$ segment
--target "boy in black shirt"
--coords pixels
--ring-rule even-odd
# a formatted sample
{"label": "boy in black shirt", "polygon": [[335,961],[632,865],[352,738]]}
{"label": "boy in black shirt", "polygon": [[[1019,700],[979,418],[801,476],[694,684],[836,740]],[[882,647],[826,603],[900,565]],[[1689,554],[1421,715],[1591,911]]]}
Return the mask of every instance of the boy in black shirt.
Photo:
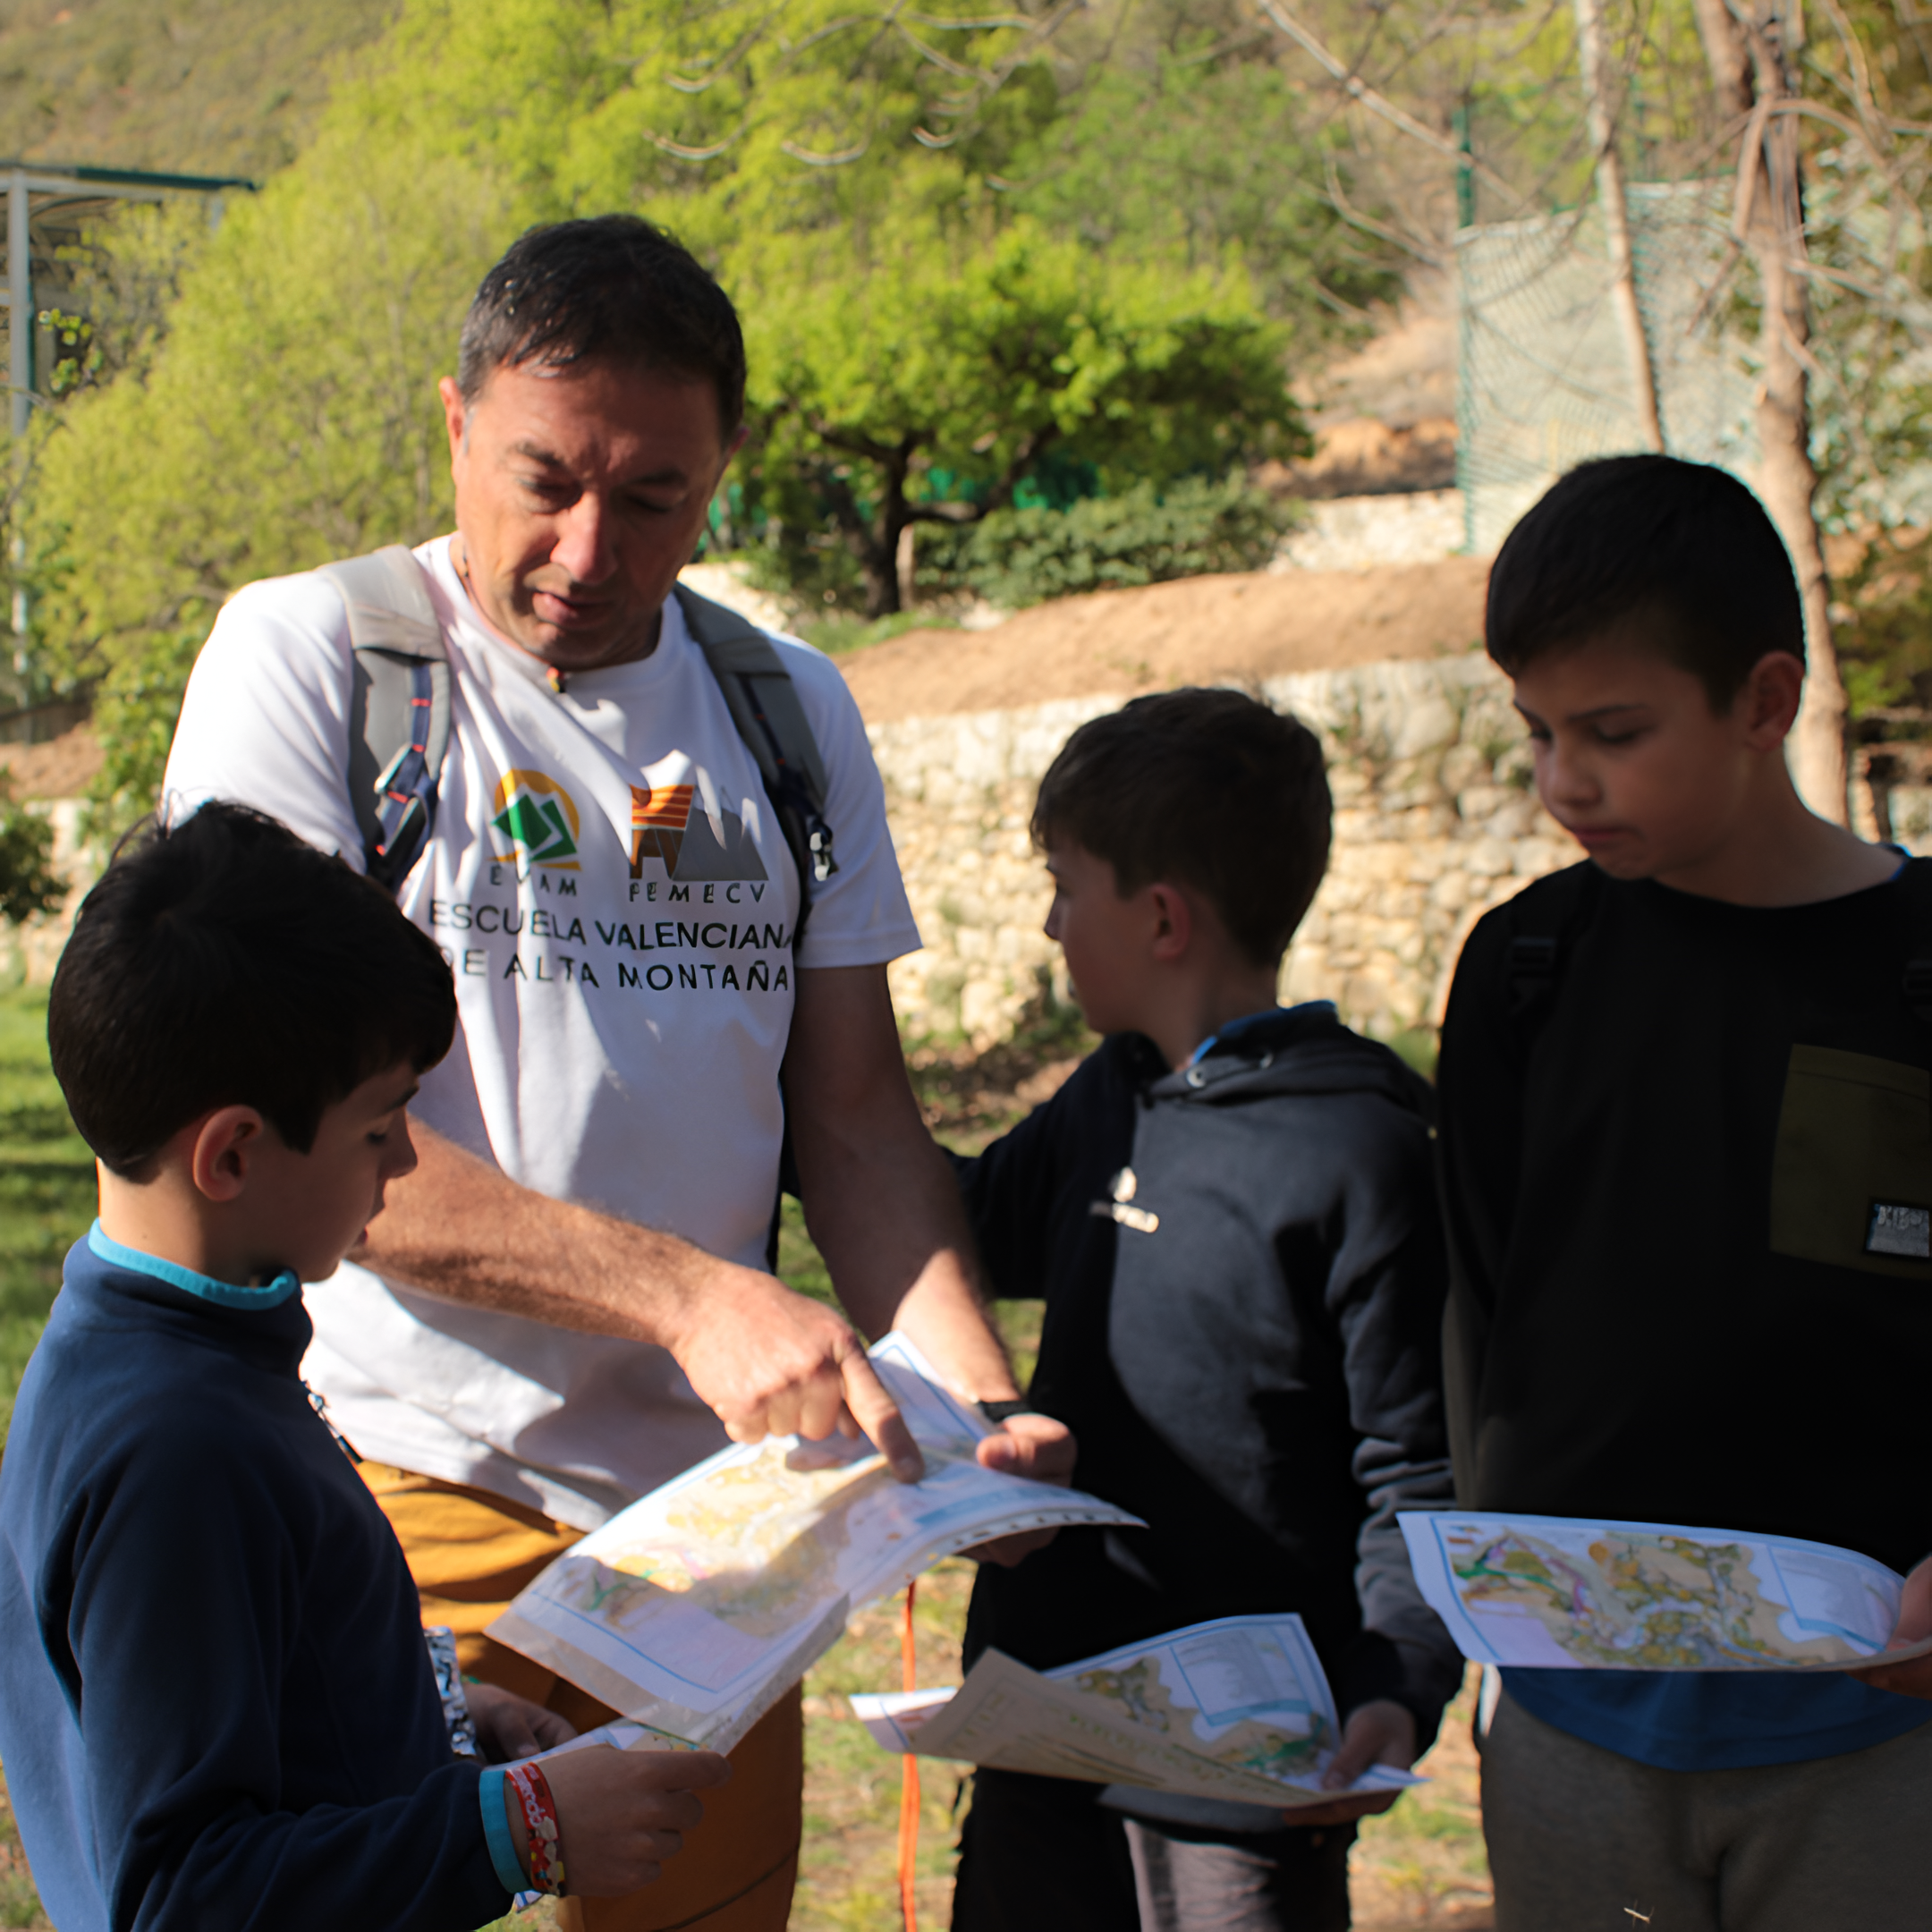
{"label": "boy in black shirt", "polygon": [[[1326,1001],[1284,1010],[1274,1002],[1280,960],[1326,869],[1332,809],[1318,744],[1301,725],[1233,691],[1186,691],[1140,699],[1077,731],[1044,780],[1032,826],[1056,886],[1046,932],[1059,943],[1089,1025],[1109,1037],[1052,1100],[964,1169],[963,1189],[996,1293],[1046,1299],[1041,1352],[1029,1401],[1078,1432],[1081,1486],[1146,1519],[1144,1531],[1072,1530],[1011,1569],[982,1568],[969,1615],[966,1663],[989,1645],[1040,1669],[1224,1614],[1299,1611],[1333,1682],[1344,1734],[1328,1784],[1345,1786],[1373,1761],[1408,1766],[1429,1741],[1462,1665],[1410,1573],[1394,1513],[1447,1500],[1438,1353],[1445,1270],[1429,1168],[1427,1086],[1386,1049],[1349,1032]],[[1283,1812],[983,1770],[964,1827],[953,1922],[959,1932],[1158,1932],[1186,1926],[1327,1932],[1348,1925],[1346,1861],[1356,1818],[1394,1801],[1355,1798]]]}
{"label": "boy in black shirt", "polygon": [[[1487,641],[1530,728],[1539,794],[1591,860],[1538,883],[1477,926],[1457,970],[1442,1044],[1442,1150],[1454,1277],[1446,1361],[1460,1501],[1479,1509],[1777,1532],[1855,1548],[1904,1572],[1932,1546],[1923,1405],[1932,1335],[1932,872],[1807,811],[1784,763],[1805,674],[1802,611],[1786,552],[1757,500],[1723,471],[1649,455],[1585,464],[1555,487],[1504,545],[1488,589]],[[1932,1709],[1846,1675],[1509,1670],[1485,1745],[1484,1807],[1502,1932],[1629,1924],[1625,1911],[1691,1932],[1916,1924],[1932,1891]],[[1898,1673],[1898,1689],[1923,1688],[1924,1667]]]}

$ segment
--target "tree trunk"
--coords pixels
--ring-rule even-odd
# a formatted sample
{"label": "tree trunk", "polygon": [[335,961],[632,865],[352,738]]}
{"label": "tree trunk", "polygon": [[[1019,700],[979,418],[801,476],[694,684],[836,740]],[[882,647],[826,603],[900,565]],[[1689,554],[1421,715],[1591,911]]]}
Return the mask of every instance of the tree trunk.
{"label": "tree trunk", "polygon": [[1640,427],[1649,449],[1661,453],[1665,449],[1653,365],[1638,300],[1627,202],[1607,80],[1601,0],[1574,0],[1581,74],[1585,93],[1588,126],[1595,156],[1595,172],[1613,270],[1613,300],[1634,388]]}
{"label": "tree trunk", "polygon": [[1848,818],[1845,699],[1831,634],[1828,585],[1814,508],[1817,479],[1809,451],[1808,365],[1809,295],[1801,268],[1805,249],[1797,116],[1775,108],[1795,95],[1792,48],[1785,44],[1789,13],[1774,0],[1737,0],[1737,13],[1724,0],[1694,0],[1720,114],[1741,125],[1749,139],[1739,158],[1738,208],[1745,216],[1741,236],[1758,271],[1762,307],[1760,349],[1763,368],[1756,412],[1760,448],[1758,490],[1793,559],[1804,610],[1809,667],[1803,702],[1791,741],[1791,764],[1799,792],[1814,812],[1842,825]]}

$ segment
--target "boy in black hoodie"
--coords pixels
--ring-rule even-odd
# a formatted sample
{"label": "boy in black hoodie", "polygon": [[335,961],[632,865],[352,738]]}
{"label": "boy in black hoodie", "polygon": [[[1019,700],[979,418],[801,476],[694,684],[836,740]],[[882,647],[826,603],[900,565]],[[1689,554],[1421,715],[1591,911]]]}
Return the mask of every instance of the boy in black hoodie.
{"label": "boy in black hoodie", "polygon": [[[1012,1569],[982,1568],[969,1615],[965,1663],[990,1646],[1043,1670],[1208,1618],[1299,1611],[1333,1682],[1344,1733],[1328,1783],[1339,1789],[1375,1761],[1406,1767],[1428,1746],[1462,1662],[1411,1580],[1395,1512],[1450,1500],[1438,1361],[1445,1271],[1429,1170],[1428,1088],[1392,1054],[1341,1026],[1330,1004],[1275,1004],[1279,963],[1326,867],[1332,808],[1318,741],[1297,722],[1234,691],[1192,690],[1142,699],[1077,731],[1044,778],[1031,828],[1056,886],[1049,922],[1089,1024],[1107,1038],[1054,1099],[963,1169],[962,1184],[995,1292],[1047,1303],[1030,1403],[1076,1432],[1081,1486],[1146,1519],[1146,1530],[1070,1530]],[[1357,1818],[1394,1800],[1351,1798],[1292,1814],[982,1770],[964,1827],[953,1921],[958,1932],[1161,1932],[1191,1925],[1326,1932],[1349,1924],[1346,1862]]]}

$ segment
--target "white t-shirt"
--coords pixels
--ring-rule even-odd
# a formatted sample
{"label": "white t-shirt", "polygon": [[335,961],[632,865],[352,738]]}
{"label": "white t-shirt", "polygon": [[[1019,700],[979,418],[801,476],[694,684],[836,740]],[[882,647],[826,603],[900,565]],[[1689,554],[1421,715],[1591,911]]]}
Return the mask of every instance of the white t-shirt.
{"label": "white t-shirt", "polygon": [[[453,725],[433,839],[401,888],[399,904],[451,960],[461,1016],[455,1045],[415,1102],[417,1117],[529,1188],[676,1233],[717,1256],[763,1266],[784,1123],[778,1080],[798,969],[882,963],[919,945],[890,841],[880,781],[855,704],[831,662],[798,640],[776,640],[825,759],[838,870],[818,888],[796,963],[790,943],[800,899],[797,871],[750,757],[674,598],[665,602],[659,646],[643,661],[570,676],[559,693],[541,665],[487,631],[450,564],[446,538],[419,549],[450,649]],[[499,1493],[585,1529],[724,1444],[724,1431],[664,1350],[428,1298],[348,1264],[308,1295],[317,1335],[303,1371],[364,1456]],[[176,818],[209,797],[246,802],[362,869],[361,838],[346,788],[352,659],[343,602],[327,578],[308,573],[250,585],[225,606],[192,672],[167,770],[165,811]]]}

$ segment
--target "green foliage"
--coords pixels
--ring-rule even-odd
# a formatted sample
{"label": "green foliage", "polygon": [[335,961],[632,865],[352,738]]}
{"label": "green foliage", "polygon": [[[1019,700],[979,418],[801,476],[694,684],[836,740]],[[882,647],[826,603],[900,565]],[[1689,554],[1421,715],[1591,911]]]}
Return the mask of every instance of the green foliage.
{"label": "green foliage", "polygon": [[1262,569],[1295,519],[1293,506],[1249,486],[1238,472],[1219,483],[1191,477],[1164,487],[1144,481],[1117,496],[1083,499],[1066,509],[1009,508],[995,513],[951,542],[952,555],[928,553],[932,580],[960,582],[995,604],[1012,609],[1086,591],[1140,585],[1202,573]]}
{"label": "green foliage", "polygon": [[186,273],[167,338],[147,367],[73,401],[41,454],[29,540],[47,586],[37,609],[50,666],[60,679],[95,686],[107,763],[100,792],[114,827],[150,809],[188,670],[220,604],[241,584],[396,541],[418,542],[447,526],[451,507],[445,435],[435,391],[474,282],[502,237],[502,200],[479,170],[394,141],[390,165],[372,169],[352,128],[326,134],[304,161],[233,213]]}
{"label": "green foliage", "polygon": [[[451,367],[459,318],[480,271],[529,221],[631,207],[672,225],[718,268],[750,324],[756,419],[726,538],[796,596],[878,614],[896,607],[895,548],[904,521],[966,522],[1009,504],[1048,462],[1078,462],[1112,495],[1306,446],[1285,382],[1285,358],[1384,287],[1386,263],[1324,208],[1311,183],[1339,154],[1296,131],[1292,92],[1274,72],[1137,42],[1133,72],[1110,80],[1094,35],[1063,59],[1048,43],[1064,13],[958,16],[812,0],[408,0],[379,49],[351,64],[306,150],[257,197],[233,196],[217,233],[174,216],[123,216],[77,258],[64,310],[90,324],[102,362],[47,434],[24,533],[43,683],[94,690],[107,760],[100,792],[110,830],[150,806],[187,671],[219,605],[244,582],[448,527],[452,504],[434,379]],[[1170,171],[1202,205],[1181,219],[1162,188]],[[1116,177],[1124,206],[1097,217]],[[347,1],[326,12],[348,43]]]}
{"label": "green foliage", "polygon": [[1932,709],[1932,545],[1922,531],[1890,532],[1872,532],[1856,563],[1840,572],[1835,581],[1834,639],[1851,713],[1855,718],[1877,710],[1911,706]]}
{"label": "green foliage", "polygon": [[68,889],[52,861],[54,830],[47,818],[31,812],[13,800],[10,776],[0,769],[0,918],[16,925],[35,915],[52,911],[64,902]]}
{"label": "green foliage", "polygon": [[97,377],[103,369],[103,352],[95,340],[95,325],[85,317],[64,312],[56,307],[39,312],[38,326],[54,335],[55,361],[47,376],[47,386],[55,398],[65,395]]}
{"label": "green foliage", "polygon": [[1099,252],[1140,258],[1165,254],[1195,268],[1216,268],[1235,255],[1245,264],[1263,308],[1305,340],[1334,335],[1371,302],[1393,301],[1401,286],[1387,250],[1341,219],[1326,192],[1326,170],[1340,156],[1335,141],[1311,134],[1306,98],[1278,67],[1233,58],[1209,64],[1168,54],[1139,66],[1098,63],[1012,165],[1017,178],[1005,198],[1015,209]]}
{"label": "green foliage", "polygon": [[1245,275],[1151,264],[1120,266],[1072,241],[1052,239],[1027,217],[982,244],[912,222],[886,225],[878,256],[834,270],[808,242],[760,279],[748,308],[759,432],[739,470],[750,510],[810,539],[828,521],[859,568],[869,616],[896,609],[895,551],[908,521],[955,525],[1003,508],[1050,450],[1091,466],[1103,488],[1122,488],[1308,446],[1285,382],[1284,330],[1261,314]]}

